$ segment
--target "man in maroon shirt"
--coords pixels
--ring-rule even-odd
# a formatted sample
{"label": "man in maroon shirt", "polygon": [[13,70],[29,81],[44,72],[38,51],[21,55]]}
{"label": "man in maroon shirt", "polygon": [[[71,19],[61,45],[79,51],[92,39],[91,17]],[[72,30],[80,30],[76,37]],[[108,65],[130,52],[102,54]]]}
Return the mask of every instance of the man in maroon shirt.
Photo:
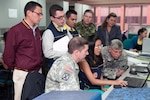
{"label": "man in maroon shirt", "polygon": [[40,68],[42,64],[42,55],[41,40],[40,31],[37,25],[40,21],[42,18],[42,6],[38,3],[33,1],[29,1],[25,6],[24,10],[25,18],[19,23],[11,28],[10,29],[7,34],[5,48],[3,56],[4,61],[8,67],[9,69],[14,70],[13,73],[13,77],[15,93],[15,100],[20,100],[22,91],[22,87],[24,83],[26,76],[30,71],[39,71]]}

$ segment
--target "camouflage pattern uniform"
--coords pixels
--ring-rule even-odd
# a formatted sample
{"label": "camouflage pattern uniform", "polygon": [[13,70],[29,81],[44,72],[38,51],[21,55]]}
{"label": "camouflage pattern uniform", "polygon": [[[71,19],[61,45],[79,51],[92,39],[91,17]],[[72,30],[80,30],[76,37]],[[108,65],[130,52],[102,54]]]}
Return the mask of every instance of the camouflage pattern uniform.
{"label": "camouflage pattern uniform", "polygon": [[51,91],[54,90],[80,90],[78,75],[79,71],[79,68],[77,64],[69,53],[67,53],[67,54],[57,59],[53,64],[50,70],[47,75],[46,81],[45,90],[46,93]]}
{"label": "camouflage pattern uniform", "polygon": [[90,23],[88,27],[84,26],[83,21],[78,22],[75,26],[75,28],[78,32],[83,38],[88,39],[88,36],[90,36],[94,34],[95,34],[96,30],[96,26],[92,23]]}
{"label": "camouflage pattern uniform", "polygon": [[102,56],[104,60],[105,65],[103,71],[104,76],[110,79],[115,79],[116,77],[116,73],[120,70],[126,70],[127,68],[127,56],[125,52],[123,51],[120,57],[118,58],[120,59],[114,59],[108,51],[108,48],[110,47],[106,46],[104,47],[103,47],[101,52],[102,54]]}

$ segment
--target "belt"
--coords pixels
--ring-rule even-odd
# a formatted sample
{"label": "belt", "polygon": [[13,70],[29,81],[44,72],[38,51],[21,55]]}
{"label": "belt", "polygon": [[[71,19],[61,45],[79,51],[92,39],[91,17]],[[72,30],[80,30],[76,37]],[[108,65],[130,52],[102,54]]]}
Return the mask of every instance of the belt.
{"label": "belt", "polygon": [[30,72],[28,71],[30,70],[26,69],[15,67],[15,69],[22,70],[26,72]]}

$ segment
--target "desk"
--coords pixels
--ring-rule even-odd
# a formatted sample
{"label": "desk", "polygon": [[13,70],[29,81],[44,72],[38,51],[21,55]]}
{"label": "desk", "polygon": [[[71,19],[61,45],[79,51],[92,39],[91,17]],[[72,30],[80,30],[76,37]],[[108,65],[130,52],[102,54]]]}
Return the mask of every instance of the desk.
{"label": "desk", "polygon": [[[142,74],[144,73],[139,73],[136,75],[129,74],[130,68],[128,68],[124,74],[118,79],[122,79],[120,80],[124,79],[126,76],[133,77],[142,78],[146,78],[148,73],[144,74],[146,73]],[[128,64],[129,66],[133,64],[138,64],[147,63],[147,64],[150,62],[141,60],[135,58],[129,57],[128,58]],[[102,96],[102,100],[105,100],[106,98],[114,88],[113,87],[112,85]],[[147,86],[145,87],[150,87],[150,81],[148,81],[146,82]]]}
{"label": "desk", "polygon": [[129,66],[135,64],[140,65],[138,64],[147,65],[150,61],[146,60],[142,60],[132,57],[128,57],[128,64]]}
{"label": "desk", "polygon": [[34,99],[32,100],[101,100],[101,94],[99,92],[95,92],[83,91],[51,91],[51,92],[44,94],[41,95]]}
{"label": "desk", "polygon": [[150,91],[149,93],[150,89],[150,88],[133,88],[127,89],[129,88],[124,88],[122,89],[114,89],[109,95],[106,99],[107,100],[150,100]]}

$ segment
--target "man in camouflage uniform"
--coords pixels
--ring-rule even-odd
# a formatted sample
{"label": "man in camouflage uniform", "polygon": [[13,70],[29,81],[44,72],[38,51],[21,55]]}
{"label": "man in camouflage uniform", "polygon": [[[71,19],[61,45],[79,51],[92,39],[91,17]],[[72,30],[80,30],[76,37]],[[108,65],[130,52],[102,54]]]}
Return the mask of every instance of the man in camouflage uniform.
{"label": "man in camouflage uniform", "polygon": [[47,75],[46,81],[45,92],[49,92],[53,90],[80,90],[79,81],[78,76],[79,68],[77,64],[79,62],[83,60],[88,54],[88,43],[84,38],[80,37],[73,37],[75,38],[71,39],[68,45],[68,53],[65,55],[57,59],[53,64]]}
{"label": "man in camouflage uniform", "polygon": [[94,34],[95,34],[96,30],[96,26],[92,23],[93,15],[93,14],[92,10],[89,10],[89,9],[85,11],[83,16],[83,20],[79,22],[75,25],[75,27],[79,34],[86,39],[88,39],[88,36],[90,36]]}
{"label": "man in camouflage uniform", "polygon": [[102,54],[102,56],[104,60],[105,65],[103,71],[104,77],[108,78],[109,79],[115,79],[121,76],[125,71],[128,67],[127,66],[127,56],[125,52],[123,52],[123,45],[121,41],[117,39],[113,39],[115,40],[112,40],[110,46],[107,46],[103,47],[101,52]]}

